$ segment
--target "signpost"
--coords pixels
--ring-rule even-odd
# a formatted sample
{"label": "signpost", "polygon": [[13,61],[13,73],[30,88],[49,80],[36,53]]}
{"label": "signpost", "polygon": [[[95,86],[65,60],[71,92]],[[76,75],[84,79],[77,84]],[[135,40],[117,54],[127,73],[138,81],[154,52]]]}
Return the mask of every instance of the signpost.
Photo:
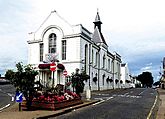
{"label": "signpost", "polygon": [[19,111],[21,111],[21,102],[23,101],[23,97],[21,92],[16,92],[16,97],[15,95],[16,99],[16,102],[20,103],[19,104]]}
{"label": "signpost", "polygon": [[53,61],[50,65],[50,69],[53,73],[53,77],[52,88],[54,88],[54,73],[56,70],[56,65]]}

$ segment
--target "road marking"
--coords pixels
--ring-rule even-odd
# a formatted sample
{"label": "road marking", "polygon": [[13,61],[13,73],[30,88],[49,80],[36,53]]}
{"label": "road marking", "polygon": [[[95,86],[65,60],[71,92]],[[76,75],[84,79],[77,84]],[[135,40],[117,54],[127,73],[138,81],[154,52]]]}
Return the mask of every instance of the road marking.
{"label": "road marking", "polygon": [[7,93],[8,95],[12,97],[12,94],[11,93]]}
{"label": "road marking", "polygon": [[14,101],[14,97],[12,97],[11,101],[13,102]]}
{"label": "road marking", "polygon": [[[113,98],[114,97],[105,97],[101,98],[94,98],[101,101],[93,104],[93,105],[97,105],[104,102],[109,100]],[[106,98],[106,100],[103,100],[103,98]]]}
{"label": "road marking", "polygon": [[130,93],[128,93],[123,94],[126,95]]}
{"label": "road marking", "polygon": [[137,95],[139,95],[143,94],[145,90],[143,91],[142,92]]}
{"label": "road marking", "polygon": [[131,95],[127,95],[123,94],[125,95],[112,95],[115,97],[116,96],[120,97],[133,98],[141,98],[143,96],[137,96]]}
{"label": "road marking", "polygon": [[101,101],[93,104],[94,106],[104,102],[106,101],[102,99]]}
{"label": "road marking", "polygon": [[113,98],[114,97],[110,97],[106,99],[108,100],[107,101]]}
{"label": "road marking", "polygon": [[157,97],[159,96],[156,96],[154,103],[147,117],[147,119],[150,119],[150,117],[156,104],[157,100]]}
{"label": "road marking", "polygon": [[104,96],[108,96],[110,94],[99,94],[101,93],[95,95],[99,95],[100,97],[100,95]]}
{"label": "road marking", "polygon": [[101,98],[95,98],[93,99],[100,100],[104,100]]}
{"label": "road marking", "polygon": [[7,105],[1,108],[0,107],[0,112],[2,112],[2,110],[10,106],[10,104],[7,104]]}

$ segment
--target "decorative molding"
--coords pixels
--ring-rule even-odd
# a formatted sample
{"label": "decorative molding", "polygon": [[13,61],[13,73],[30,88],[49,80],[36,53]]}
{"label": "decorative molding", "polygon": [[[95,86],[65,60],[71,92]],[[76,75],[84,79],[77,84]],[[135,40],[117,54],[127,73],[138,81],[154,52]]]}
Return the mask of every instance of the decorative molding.
{"label": "decorative molding", "polygon": [[28,44],[37,43],[41,43],[43,41],[40,39],[38,40],[31,40],[27,41]]}

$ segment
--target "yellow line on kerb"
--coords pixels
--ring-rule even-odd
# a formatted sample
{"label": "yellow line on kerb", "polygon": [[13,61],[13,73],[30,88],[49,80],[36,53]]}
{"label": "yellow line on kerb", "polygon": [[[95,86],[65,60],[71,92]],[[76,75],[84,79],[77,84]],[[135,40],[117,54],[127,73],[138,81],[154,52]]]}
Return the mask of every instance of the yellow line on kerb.
{"label": "yellow line on kerb", "polygon": [[156,104],[157,100],[158,95],[157,97],[156,95],[155,101],[147,117],[147,119],[150,119],[150,117]]}

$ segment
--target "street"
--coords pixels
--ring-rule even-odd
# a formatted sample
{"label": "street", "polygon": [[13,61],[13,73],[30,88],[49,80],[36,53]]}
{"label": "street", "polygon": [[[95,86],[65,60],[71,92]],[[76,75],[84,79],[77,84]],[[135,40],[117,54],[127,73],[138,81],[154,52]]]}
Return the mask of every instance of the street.
{"label": "street", "polygon": [[157,103],[155,103],[155,101],[157,98],[157,94],[156,90],[149,88],[139,88],[137,89],[115,90],[96,92],[92,92],[92,99],[97,99],[101,100],[101,101],[90,106],[75,110],[72,111],[72,112],[56,117],[50,119],[146,119],[150,117],[152,119],[156,118],[155,117],[155,113],[158,107]]}
{"label": "street", "polygon": [[12,104],[14,103],[15,88],[11,85],[10,84],[8,85],[0,85],[0,111],[1,111],[5,108],[6,108]]}

